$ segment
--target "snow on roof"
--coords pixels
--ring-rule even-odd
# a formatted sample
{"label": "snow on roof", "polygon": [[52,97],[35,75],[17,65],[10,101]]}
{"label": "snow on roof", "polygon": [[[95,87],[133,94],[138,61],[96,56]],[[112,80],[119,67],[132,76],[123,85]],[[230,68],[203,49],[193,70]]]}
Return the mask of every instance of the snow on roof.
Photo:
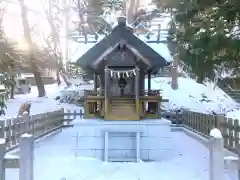
{"label": "snow on roof", "polygon": [[76,48],[76,52],[72,55],[71,60],[71,62],[75,62],[83,55],[97,43],[92,43],[82,44],[78,43],[78,48]]}
{"label": "snow on roof", "polygon": [[[97,41],[97,43],[90,43],[84,44],[86,43],[81,43],[73,41],[71,41],[69,42],[70,46],[70,52],[71,56],[70,60],[71,62],[75,62],[84,54],[95,45],[105,37],[106,36],[99,35]],[[96,41],[95,37],[90,35],[88,37],[88,41]],[[82,36],[81,38],[80,36],[78,40],[84,41],[84,37]]]}
{"label": "snow on roof", "polygon": [[[71,62],[76,62],[76,60],[84,54],[95,45],[98,43],[89,43],[85,44],[81,43],[71,42],[72,48],[74,52],[71,58]],[[152,43],[148,43],[146,44],[150,47],[155,51],[169,62],[173,61],[172,60],[172,57],[168,49],[167,45],[162,43],[158,44]],[[161,17],[155,18],[152,20],[152,24],[151,28],[155,28],[160,24],[162,29],[168,29],[169,21],[170,23],[171,19],[170,14],[166,13],[164,13],[164,17]],[[146,38],[146,35],[142,35],[136,36],[144,42],[149,41],[147,40],[153,41],[157,39],[157,32],[152,32],[149,39]],[[168,35],[165,33],[161,33],[160,31],[160,41],[165,41]],[[95,40],[94,36],[89,36],[88,39],[90,41],[95,41]],[[100,36],[98,40],[99,41],[104,38],[104,36]],[[118,25],[118,22],[116,22],[115,24],[114,22],[113,28]],[[83,41],[84,41],[84,37],[82,37],[78,39],[80,39]],[[126,25],[132,28],[131,25],[128,24]]]}
{"label": "snow on roof", "polygon": [[[146,37],[142,35],[138,35],[140,36],[135,36],[145,43],[156,52],[166,60],[166,61],[171,62],[172,62],[172,56],[167,46],[167,44],[163,43],[147,43],[146,41]],[[156,40],[155,38],[154,40]]]}
{"label": "snow on roof", "polygon": [[148,47],[149,46],[160,55],[167,61],[170,62],[172,61],[172,56],[167,46],[167,44],[161,43],[158,44],[154,43],[148,43]]}

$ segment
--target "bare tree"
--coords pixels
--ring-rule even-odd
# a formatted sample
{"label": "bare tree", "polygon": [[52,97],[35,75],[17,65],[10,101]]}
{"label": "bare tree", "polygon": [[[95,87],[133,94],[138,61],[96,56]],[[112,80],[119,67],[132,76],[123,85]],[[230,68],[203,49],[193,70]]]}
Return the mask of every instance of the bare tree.
{"label": "bare tree", "polygon": [[30,28],[29,25],[27,16],[28,10],[25,4],[24,0],[19,0],[19,6],[20,4],[22,22],[24,34],[25,39],[29,47],[29,52],[28,57],[29,63],[31,67],[32,72],[33,72],[38,90],[38,96],[41,97],[45,96],[46,92],[45,91],[44,85],[42,80],[40,71],[36,63],[36,58],[34,54],[34,45],[32,41]]}
{"label": "bare tree", "polygon": [[[48,47],[53,53],[54,58],[57,62],[57,82],[59,86],[61,84],[60,77],[61,76],[67,86],[70,86],[71,84],[68,80],[65,74],[65,71],[63,65],[63,54],[61,48],[59,32],[58,28],[59,24],[58,22],[60,17],[56,17],[52,11],[53,6],[52,5],[51,0],[48,2],[49,7],[48,8],[44,7],[45,11],[45,14],[51,30],[50,35],[45,41],[47,43]],[[63,11],[67,9],[65,9],[61,10],[60,8],[57,8],[58,11]]]}
{"label": "bare tree", "polygon": [[85,3],[80,0],[77,0],[77,5],[79,20],[80,21],[78,25],[80,27],[78,27],[81,32],[83,33],[85,40],[85,44],[86,44],[88,40],[87,35],[87,33],[84,26],[85,22],[84,21],[84,15],[85,7],[86,7]]}
{"label": "bare tree", "polygon": [[18,59],[17,55],[16,57],[16,52],[13,47],[15,45],[13,44],[8,42],[7,37],[6,39],[2,26],[3,18],[5,11],[5,7],[6,9],[7,5],[3,0],[0,9],[0,51],[1,56],[0,57],[0,70],[2,74],[3,72],[5,79],[4,84],[7,91],[8,91],[7,94],[10,93],[10,98],[12,99],[14,98],[15,80],[14,81],[15,75],[13,71],[15,65],[13,64],[17,63],[14,61]]}
{"label": "bare tree", "polygon": [[140,2],[138,1],[140,0],[126,0],[126,6],[125,6],[126,8],[125,13],[126,11],[127,20],[129,24],[132,24],[133,23],[135,18],[134,18],[138,10]]}

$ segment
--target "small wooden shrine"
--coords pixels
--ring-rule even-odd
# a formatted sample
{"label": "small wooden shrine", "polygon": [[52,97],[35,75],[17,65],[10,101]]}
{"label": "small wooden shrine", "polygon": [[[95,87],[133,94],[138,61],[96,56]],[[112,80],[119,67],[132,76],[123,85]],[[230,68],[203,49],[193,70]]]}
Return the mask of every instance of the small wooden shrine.
{"label": "small wooden shrine", "polygon": [[[84,114],[85,118],[102,117],[106,120],[138,120],[146,118],[158,118],[159,116],[160,103],[161,99],[160,90],[151,90],[151,74],[156,73],[161,68],[170,64],[161,56],[145,43],[133,34],[133,29],[126,25],[126,19],[123,17],[118,17],[118,25],[113,29],[112,33],[107,36],[90,49],[81,57],[77,60],[76,64],[93,73],[94,77],[94,89],[91,91],[85,91]],[[145,76],[147,76],[148,89],[145,91]],[[101,85],[99,89],[97,89],[97,84]]]}

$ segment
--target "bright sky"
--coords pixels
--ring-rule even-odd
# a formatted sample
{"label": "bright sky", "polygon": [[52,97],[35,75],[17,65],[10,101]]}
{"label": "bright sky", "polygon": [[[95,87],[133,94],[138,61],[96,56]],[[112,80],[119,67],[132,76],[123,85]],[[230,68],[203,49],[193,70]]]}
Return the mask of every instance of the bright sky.
{"label": "bright sky", "polygon": [[[31,30],[32,34],[31,34],[33,42],[39,46],[43,46],[46,45],[45,41],[46,37],[50,34],[50,28],[49,24],[45,15],[44,9],[48,7],[47,4],[48,0],[25,0],[25,3],[28,9],[28,20]],[[28,50],[29,46],[26,42],[23,33],[20,5],[19,4],[19,0],[6,0],[12,2],[8,4],[5,14],[4,12],[3,25],[3,26],[6,36],[10,39],[18,43],[18,48],[22,50]],[[66,52],[68,52],[66,49],[66,35],[65,37],[66,32],[64,27],[60,27],[61,29],[60,36],[61,46],[63,58],[63,62],[67,61],[66,60]]]}
{"label": "bright sky", "polygon": [[[46,18],[45,14],[44,9],[48,7],[47,4],[48,0],[25,0],[25,3],[28,9],[28,18],[29,24],[32,32],[32,39],[34,43],[40,46],[44,46],[44,44],[46,45],[45,41],[46,37],[50,34],[50,27]],[[18,43],[18,48],[22,50],[28,50],[29,46],[26,42],[24,38],[23,31],[21,15],[19,0],[6,0],[10,2],[7,7],[5,14],[4,12],[3,24],[4,30],[7,37],[12,40]],[[65,37],[66,32],[64,27],[61,27],[60,37],[61,45],[63,56],[63,60],[64,62],[66,58],[65,53],[66,55],[66,35]]]}
{"label": "bright sky", "polygon": [[[20,43],[23,49],[25,45],[26,47],[26,43],[24,43],[23,32],[23,30],[21,18],[20,8],[18,0],[11,0],[6,9],[3,20],[3,25],[6,36],[12,40],[19,42],[19,45]],[[44,0],[25,0],[25,3],[29,9],[28,13],[28,17],[30,28],[31,28],[35,31],[32,35],[34,43],[35,42],[39,44],[41,44],[41,38],[43,34],[49,34],[50,29],[49,28],[48,22],[46,20],[45,15],[43,11],[42,5],[40,2],[44,3]]]}

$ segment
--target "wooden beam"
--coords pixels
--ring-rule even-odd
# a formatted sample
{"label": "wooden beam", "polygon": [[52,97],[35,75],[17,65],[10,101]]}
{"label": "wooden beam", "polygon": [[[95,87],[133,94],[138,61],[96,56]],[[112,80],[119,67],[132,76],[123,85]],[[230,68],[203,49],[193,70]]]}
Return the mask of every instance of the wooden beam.
{"label": "wooden beam", "polygon": [[[148,40],[143,42],[150,43],[174,43],[174,42],[166,40],[159,40],[161,41],[153,40]],[[88,41],[88,43],[96,43],[99,41]],[[79,43],[84,43],[85,45],[85,42],[83,41],[75,41]]]}

